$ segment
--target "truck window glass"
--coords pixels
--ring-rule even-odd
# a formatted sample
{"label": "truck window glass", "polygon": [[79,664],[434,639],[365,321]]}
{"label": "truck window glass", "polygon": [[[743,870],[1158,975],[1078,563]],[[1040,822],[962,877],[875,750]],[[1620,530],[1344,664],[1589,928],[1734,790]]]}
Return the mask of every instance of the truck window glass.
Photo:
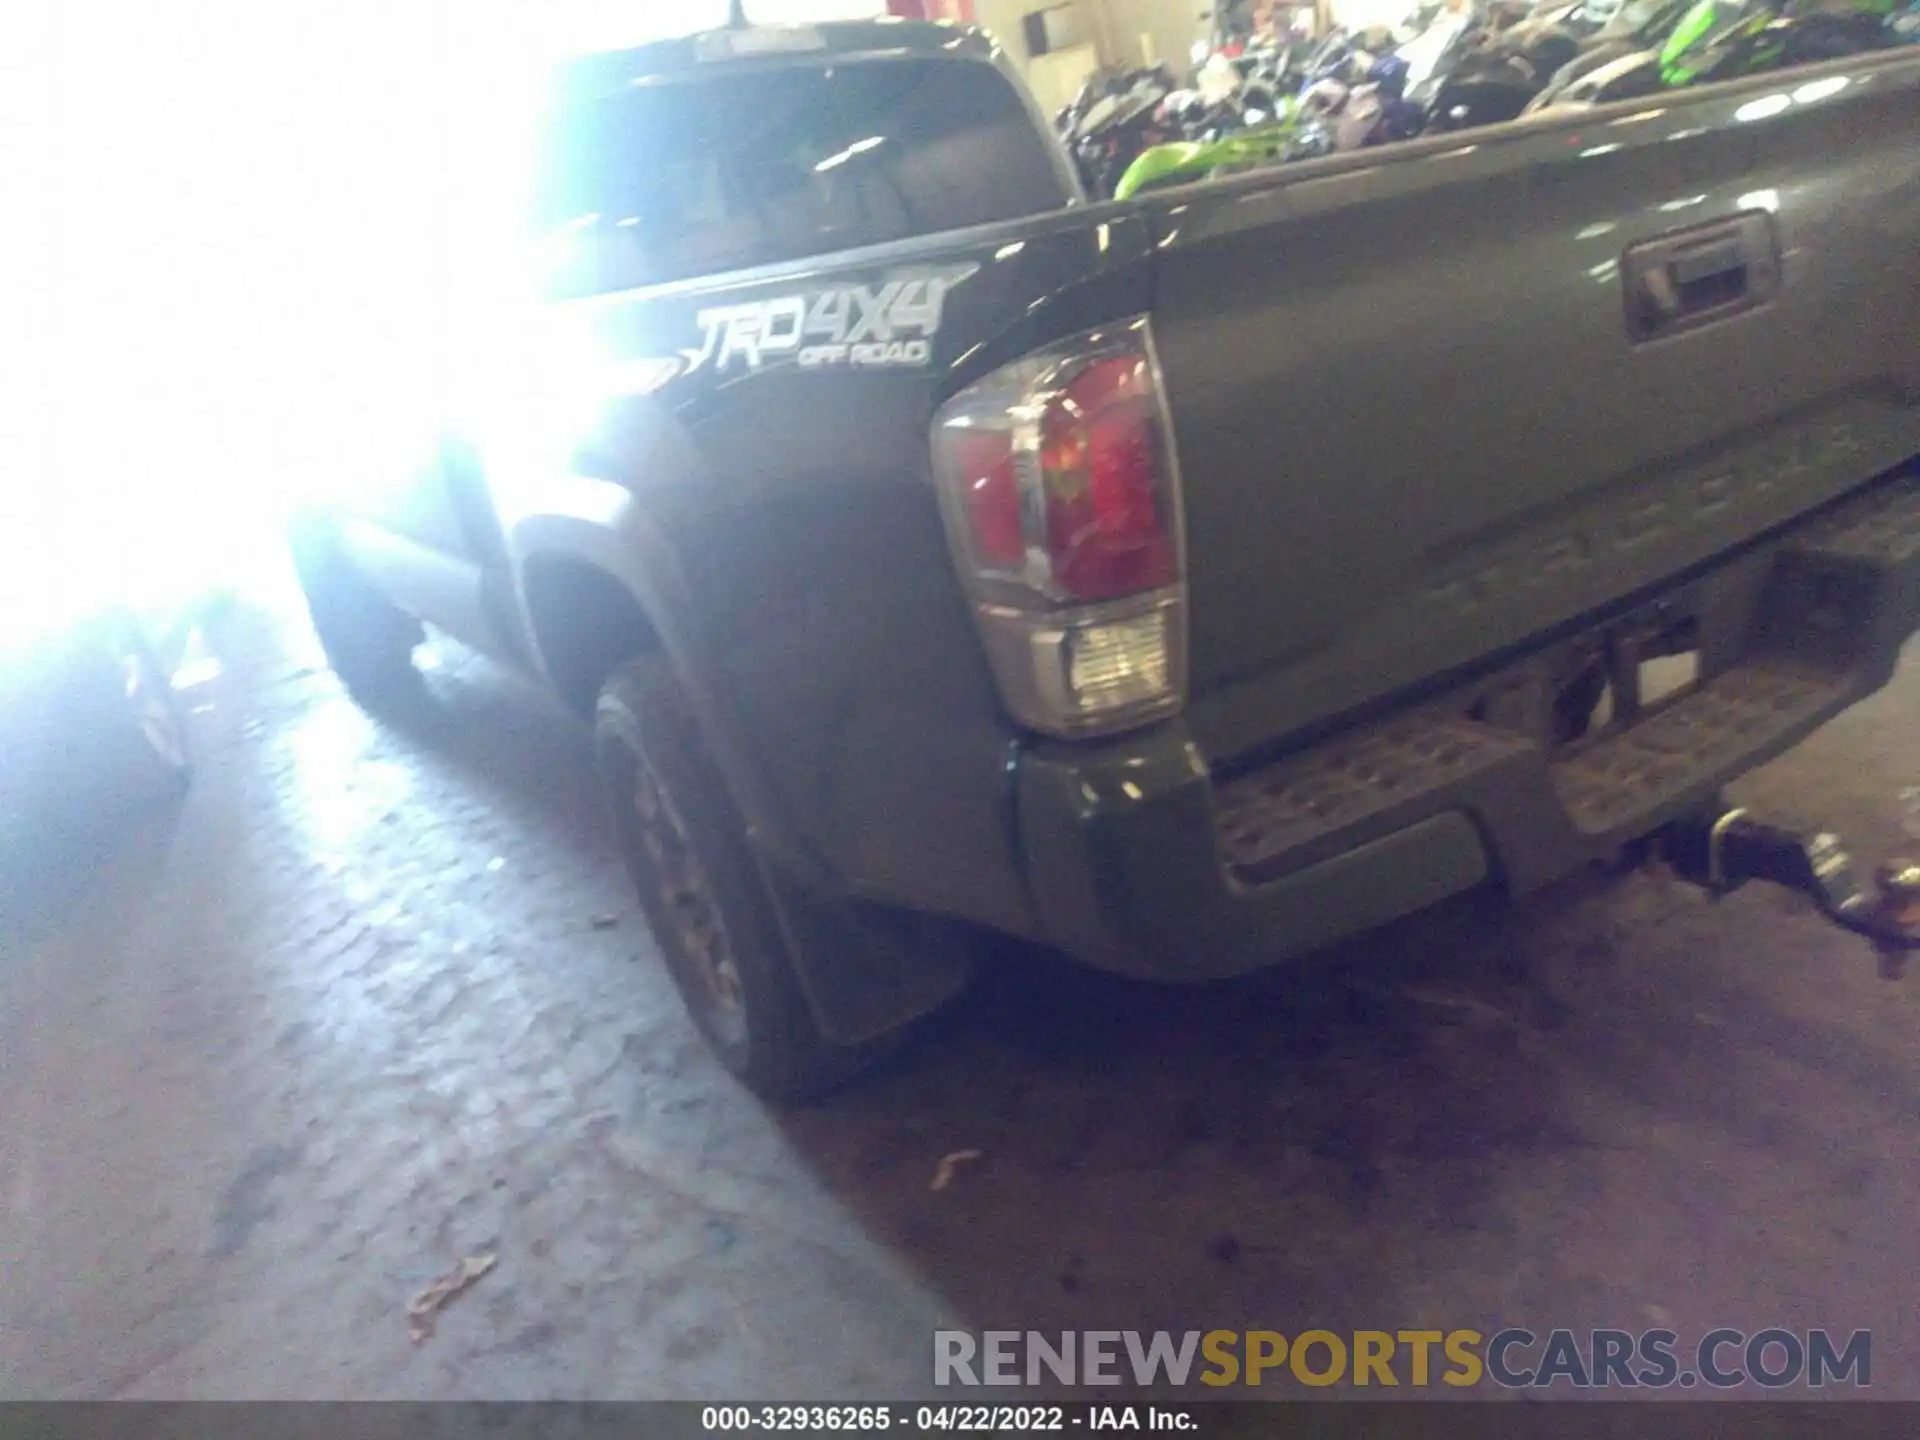
{"label": "truck window glass", "polygon": [[562,111],[546,153],[542,228],[550,237],[551,283],[565,294],[625,288],[799,258],[877,242],[1039,213],[1065,204],[1066,193],[1033,121],[1014,89],[996,69],[978,61],[891,59],[676,76]]}

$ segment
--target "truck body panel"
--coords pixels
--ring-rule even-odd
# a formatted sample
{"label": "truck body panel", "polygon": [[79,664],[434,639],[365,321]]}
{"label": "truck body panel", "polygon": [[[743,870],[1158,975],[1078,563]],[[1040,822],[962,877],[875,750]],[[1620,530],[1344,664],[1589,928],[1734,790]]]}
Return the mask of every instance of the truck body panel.
{"label": "truck body panel", "polygon": [[[595,617],[565,614],[547,587],[571,565],[607,577],[641,611],[682,675],[768,867],[808,890],[975,921],[1129,972],[1185,979],[1239,973],[1492,879],[1523,892],[1645,833],[1883,683],[1916,618],[1920,507],[1902,467],[1920,444],[1920,65],[1900,56],[1854,61],[1160,192],[1147,202],[1086,206],[1065,180],[1049,213],[564,300],[511,336],[509,368],[529,406],[478,405],[473,448],[493,522],[477,527],[459,499],[418,510],[468,549],[480,624],[569,688],[556,658]],[[1174,430],[1185,533],[1191,694],[1177,718],[1099,741],[1045,740],[1007,717],[947,542],[930,462],[929,427],[941,403],[997,367],[1088,328],[1146,315]],[[1693,690],[1569,736],[1548,733],[1596,665],[1672,651],[1698,657]]]}
{"label": "truck body panel", "polygon": [[[1306,166],[1156,204],[1156,330],[1181,445],[1193,591],[1192,726],[1216,762],[1285,742],[1660,583],[1831,499],[1920,449],[1914,358],[1920,318],[1920,69],[1909,60],[1793,74],[1454,141],[1426,140],[1371,165]],[[1742,215],[1756,217],[1780,268],[1769,299],[1712,324],[1639,343],[1629,333],[1621,257],[1656,237],[1713,230]]]}
{"label": "truck body panel", "polygon": [[[1136,216],[1093,219],[1066,210],[1042,220],[986,228],[969,237],[899,243],[807,268],[783,267],[718,286],[692,284],[567,302],[549,319],[548,352],[592,356],[565,373],[600,391],[656,386],[611,400],[581,436],[575,462],[628,490],[673,568],[670,592],[690,597],[670,628],[699,659],[688,662],[736,721],[773,810],[763,821],[848,889],[876,900],[906,900],[1016,931],[1031,924],[1008,819],[1010,749],[1020,742],[1000,709],[952,566],[932,491],[926,427],[955,377],[1109,318],[1142,312],[1150,304],[1144,230]],[[524,559],[538,561],[540,523],[559,487],[544,473],[499,475],[502,519]],[[788,317],[819,313],[823,329],[788,342]]]}

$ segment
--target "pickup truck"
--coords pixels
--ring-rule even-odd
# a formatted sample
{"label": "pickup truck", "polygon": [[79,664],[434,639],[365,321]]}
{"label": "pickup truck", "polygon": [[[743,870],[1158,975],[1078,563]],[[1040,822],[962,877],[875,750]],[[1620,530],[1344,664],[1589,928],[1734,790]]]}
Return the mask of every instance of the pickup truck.
{"label": "pickup truck", "polygon": [[1201,981],[1247,973],[1485,885],[1519,896],[1643,843],[1888,680],[1920,601],[1920,59],[1899,51],[1090,204],[1031,98],[987,35],[945,25],[854,21],[799,29],[736,28],[573,60],[561,72],[532,191],[548,301],[512,343],[525,404],[477,407],[421,467],[353,502],[304,512],[293,543],[317,632],[347,688],[372,704],[403,694],[422,620],[538,676],[589,721],[641,903],[693,1018],[735,1075],[770,1097],[819,1091],[963,987],[986,930],[1154,981]]}

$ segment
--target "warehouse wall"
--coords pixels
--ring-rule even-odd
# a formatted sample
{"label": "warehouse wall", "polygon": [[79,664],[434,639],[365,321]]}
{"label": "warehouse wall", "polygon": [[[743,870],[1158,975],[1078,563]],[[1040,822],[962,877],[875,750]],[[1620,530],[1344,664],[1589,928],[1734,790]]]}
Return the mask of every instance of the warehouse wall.
{"label": "warehouse wall", "polygon": [[1032,7],[1033,0],[974,0],[973,9],[975,22],[993,33],[1023,69],[1027,60],[1021,41],[1021,15]]}
{"label": "warehouse wall", "polygon": [[1189,52],[1195,40],[1205,35],[1210,8],[1206,0],[1084,0],[1103,12],[1103,26],[1109,52],[1117,62],[1138,65],[1150,59],[1167,62],[1178,75],[1186,75],[1190,67]]}
{"label": "warehouse wall", "polygon": [[1099,23],[1098,0],[1078,0],[1089,43],[1035,58],[1026,53],[1021,19],[1039,0],[973,0],[973,20],[993,34],[1022,73],[1044,109],[1051,113],[1067,103],[1079,88],[1086,75],[1099,66],[1107,52]]}
{"label": "warehouse wall", "polygon": [[[1186,74],[1190,46],[1205,33],[1210,0],[1071,0],[1080,13],[1092,51],[1034,59],[1026,54],[1021,19],[1028,11],[1058,5],[1060,0],[972,0],[972,20],[994,34],[1046,104],[1053,105],[1056,92],[1078,88],[1075,76],[1099,62],[1135,65],[1143,62],[1143,36],[1153,58],[1164,60],[1180,74]],[[884,13],[889,8],[885,0],[745,0],[749,17],[765,23],[797,22]],[[712,13],[724,15],[724,0],[699,0]],[[629,8],[619,0],[583,0],[626,12]]]}

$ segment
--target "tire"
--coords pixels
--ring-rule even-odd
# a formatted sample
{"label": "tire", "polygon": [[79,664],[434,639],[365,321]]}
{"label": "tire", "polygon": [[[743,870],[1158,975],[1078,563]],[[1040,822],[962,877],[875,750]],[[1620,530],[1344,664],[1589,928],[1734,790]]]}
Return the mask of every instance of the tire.
{"label": "tire", "polygon": [[595,709],[595,743],[622,854],[669,972],[694,1022],[724,1066],[753,1092],[776,1102],[811,1098],[845,1080],[871,1058],[870,1049],[838,1047],[824,1037],[803,994],[774,899],[748,842],[743,822],[665,658],[653,654],[626,663],[606,681]]}
{"label": "tire", "polygon": [[414,692],[420,679],[412,664],[412,652],[424,637],[419,622],[392,604],[353,565],[345,553],[332,523],[323,516],[306,515],[295,522],[290,539],[294,562],[314,630],[329,663],[350,694],[364,706],[373,709]]}

